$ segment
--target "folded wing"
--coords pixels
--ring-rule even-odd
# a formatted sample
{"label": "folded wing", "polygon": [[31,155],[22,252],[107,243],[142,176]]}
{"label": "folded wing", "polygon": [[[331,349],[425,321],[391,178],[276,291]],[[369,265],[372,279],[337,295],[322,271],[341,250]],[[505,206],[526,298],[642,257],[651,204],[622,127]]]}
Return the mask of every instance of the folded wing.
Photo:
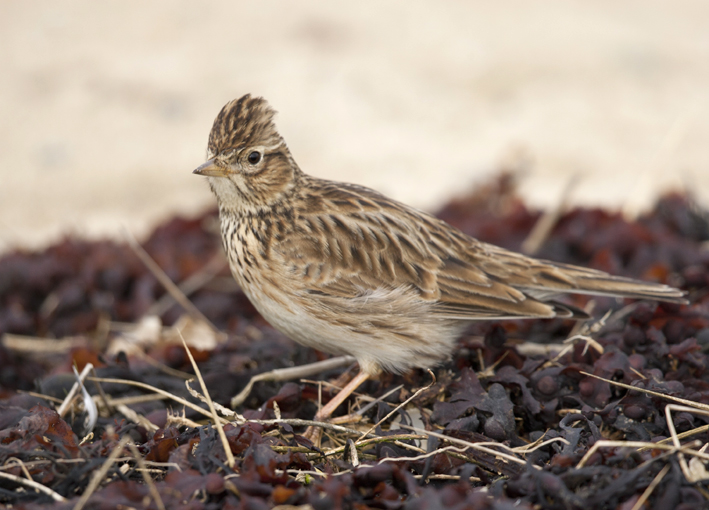
{"label": "folded wing", "polygon": [[273,245],[289,262],[289,272],[312,297],[321,296],[324,301],[334,298],[361,298],[376,292],[405,288],[419,299],[432,305],[430,311],[442,319],[462,319],[586,317],[583,311],[556,301],[557,296],[567,293],[604,295],[685,303],[682,291],[668,286],[613,276],[597,270],[534,259],[477,241],[432,216],[391,200],[364,187],[319,181],[318,199],[306,203],[304,210],[296,212],[303,221],[293,222],[300,226]]}

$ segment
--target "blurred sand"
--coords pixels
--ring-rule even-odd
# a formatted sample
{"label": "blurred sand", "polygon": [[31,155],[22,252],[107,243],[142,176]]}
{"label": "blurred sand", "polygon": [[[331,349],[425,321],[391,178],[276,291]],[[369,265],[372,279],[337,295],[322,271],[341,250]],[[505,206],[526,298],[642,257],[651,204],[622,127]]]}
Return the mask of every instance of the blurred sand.
{"label": "blurred sand", "polygon": [[205,183],[190,171],[202,162],[212,120],[224,103],[247,92],[265,96],[280,113],[277,122],[302,169],[319,176],[364,184],[428,210],[477,183],[517,150],[532,157],[522,191],[534,205],[554,205],[569,175],[581,175],[572,202],[638,209],[648,204],[655,194],[684,181],[709,205],[709,2],[682,0],[495,2],[272,1],[166,2],[66,0],[58,1],[7,0],[0,3],[0,252],[14,246],[41,246],[68,232],[91,236],[119,235],[123,225],[139,235],[172,214],[195,214],[214,203]]}

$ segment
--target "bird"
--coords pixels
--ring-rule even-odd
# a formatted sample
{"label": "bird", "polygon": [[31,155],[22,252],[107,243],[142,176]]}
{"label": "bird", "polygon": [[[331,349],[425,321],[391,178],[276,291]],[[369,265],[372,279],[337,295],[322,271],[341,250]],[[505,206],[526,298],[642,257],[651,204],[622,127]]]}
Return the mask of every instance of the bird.
{"label": "bird", "polygon": [[325,420],[360,384],[384,371],[402,373],[414,368],[428,369],[449,359],[459,338],[470,321],[512,319],[589,318],[584,311],[558,300],[565,294],[585,294],[686,303],[685,292],[670,286],[631,279],[588,268],[533,258],[477,240],[438,218],[362,186],[312,177],[300,169],[274,122],[275,111],[264,98],[248,94],[227,103],[217,115],[209,135],[206,162],[192,172],[205,177],[218,202],[222,241],[233,277],[258,311],[272,326],[300,344],[333,354],[354,356],[361,371],[314,418]]}

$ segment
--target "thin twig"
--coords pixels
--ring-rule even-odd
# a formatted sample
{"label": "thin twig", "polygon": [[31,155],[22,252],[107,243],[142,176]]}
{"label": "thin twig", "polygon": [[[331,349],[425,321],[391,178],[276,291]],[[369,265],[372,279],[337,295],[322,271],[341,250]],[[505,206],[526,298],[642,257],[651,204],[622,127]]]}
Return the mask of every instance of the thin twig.
{"label": "thin twig", "polygon": [[184,310],[190,314],[194,319],[202,321],[211,327],[212,331],[219,331],[212,323],[182,292],[179,288],[136,240],[130,232],[126,230],[125,235],[129,246],[173,298],[178,303],[182,306]]}
{"label": "thin twig", "polygon": [[[40,460],[25,462],[24,465],[29,468],[53,464],[79,464],[88,462],[92,459],[76,458],[74,459],[62,459]],[[180,465],[170,462],[143,461],[146,465],[176,469],[181,472]],[[117,462],[130,462],[135,460],[131,457],[121,457],[114,460]],[[14,468],[16,465],[6,465],[8,464],[0,466],[0,471]]]}
{"label": "thin twig", "polygon": [[[111,404],[108,399],[108,398],[99,382],[93,381],[99,393],[99,398],[100,402],[104,405],[109,415],[113,414],[113,409]],[[98,376],[94,367],[92,365],[91,372],[95,378]]]}
{"label": "thin twig", "polygon": [[52,396],[36,392],[30,391],[21,390],[17,390],[17,393],[24,394],[40,398],[59,405],[63,402],[63,400]]}
{"label": "thin twig", "polygon": [[[98,409],[96,403],[87,390],[75,366],[72,366],[77,382],[80,386],[84,410],[85,410],[86,414],[83,425],[84,425],[82,432],[84,434],[91,434],[93,429],[95,426],[98,419]],[[90,363],[86,365],[93,370],[93,367]]]}
{"label": "thin twig", "polygon": [[182,371],[168,366],[149,356],[146,352],[141,349],[137,349],[130,353],[137,356],[152,366],[156,368],[162,372],[175,377],[186,380],[192,378],[192,374],[187,373]]}
{"label": "thin twig", "polygon": [[151,402],[168,398],[166,395],[151,394],[145,395],[136,395],[125,397],[116,398],[108,397],[110,405],[130,405],[142,403]]}
{"label": "thin twig", "polygon": [[445,453],[452,451],[459,453],[465,453],[468,447],[463,447],[447,446],[433,451],[416,456],[412,457],[388,457],[380,459],[376,464],[381,464],[386,462],[409,461],[413,461],[422,460],[438,454]]}
{"label": "thin twig", "polygon": [[540,356],[549,356],[556,355],[563,350],[568,350],[569,347],[562,344],[540,344],[528,341],[515,346],[515,349],[522,355],[527,357]]}
{"label": "thin twig", "polygon": [[[509,448],[509,450],[515,453],[521,454],[525,454],[530,453],[536,451],[536,450],[554,442],[560,442],[569,445],[570,443],[569,441],[561,437],[555,437],[542,442],[540,442],[541,438],[534,443],[529,444],[521,447]],[[504,445],[500,444],[503,448],[508,448]],[[538,442],[540,443],[534,444]]]}
{"label": "thin twig", "polygon": [[74,348],[83,347],[87,346],[89,342],[87,338],[82,336],[70,336],[59,339],[20,335],[5,333],[2,337],[2,344],[6,349],[27,354],[32,354],[45,356],[54,354],[67,352]]}
{"label": "thin twig", "polygon": [[25,463],[20,459],[16,457],[9,457],[5,462],[4,466],[11,468],[15,466],[15,465],[19,466],[21,470],[27,479],[32,480],[32,477]]}
{"label": "thin twig", "polygon": [[158,431],[159,427],[148,420],[146,417],[139,414],[134,410],[122,404],[116,405],[116,410],[131,421],[141,426],[147,430],[151,432]]}
{"label": "thin twig", "polygon": [[[216,402],[213,402],[214,408],[225,417],[229,417],[238,423],[241,424],[245,423],[247,420],[241,415],[232,410],[227,408]],[[206,397],[201,394],[195,390],[189,384],[194,381],[194,377],[190,379],[185,381],[185,386],[189,393],[195,398],[208,405]],[[278,405],[274,402],[274,406]],[[281,418],[278,415],[277,418]],[[274,407],[275,411],[276,407]]]}
{"label": "thin twig", "polygon": [[217,413],[213,402],[208,392],[207,388],[200,371],[184,338],[180,332],[180,334],[184,348],[188,356],[199,381],[202,391],[210,410],[213,421],[219,435],[227,458],[227,465],[232,469],[235,465],[235,460],[221,422],[221,418]]}
{"label": "thin twig", "polygon": [[[425,439],[426,436],[413,434],[398,434],[400,435],[378,436],[363,440],[359,440],[354,444],[358,448],[362,448],[374,444],[386,442],[392,442],[416,439]],[[346,445],[345,445],[322,452],[325,457],[332,456],[344,452]]]}
{"label": "thin twig", "polygon": [[198,423],[186,418],[183,408],[182,414],[177,414],[169,412],[168,413],[167,419],[165,427],[166,428],[172,425],[181,426],[185,426],[193,428],[198,428],[202,425]]}
{"label": "thin twig", "polygon": [[[425,453],[425,451],[407,444],[400,442],[405,440],[420,439],[425,439],[427,436],[414,434],[398,434],[400,435],[380,436],[376,436],[355,444],[356,448],[361,449],[372,444],[390,442],[399,446],[413,450],[420,454]],[[345,451],[347,445],[343,445],[320,453],[314,453],[312,449],[305,447],[298,446],[294,447],[290,446],[271,446],[273,450],[280,453],[290,452],[311,454],[315,457],[321,456],[328,457],[336,455]]]}
{"label": "thin twig", "polygon": [[643,447],[649,450],[660,450],[673,452],[677,451],[709,461],[709,454],[705,454],[684,446],[677,448],[672,445],[661,444],[642,441],[626,441],[600,440],[595,443],[577,464],[576,469],[584,467],[588,461],[598,449],[606,447],[635,448]]}
{"label": "thin twig", "polygon": [[4,478],[24,486],[29,487],[46,495],[59,502],[67,502],[67,499],[49,488],[31,479],[24,478],[14,475],[8,473],[0,472],[0,478]]}
{"label": "thin twig", "polygon": [[[698,414],[706,416],[709,415],[709,411],[701,410],[692,407],[682,406],[674,404],[668,404],[665,409],[667,424],[674,446],[679,449],[680,445],[679,438],[675,428],[671,413],[673,411],[685,412]],[[678,459],[683,473],[688,481],[694,484],[697,480],[690,470],[686,460],[683,454],[679,452]]]}
{"label": "thin twig", "polygon": [[[518,464],[525,465],[526,461],[510,455],[500,452],[491,449],[480,445],[442,434],[401,424],[399,426],[404,429],[446,440],[447,441],[452,443],[461,444],[490,455]],[[532,466],[536,469],[541,470],[541,467],[533,464]]]}
{"label": "thin twig", "polygon": [[[62,417],[66,414],[73,399],[80,387],[79,380],[73,384],[73,385],[61,405],[57,410],[57,413]],[[93,369],[93,365],[91,363],[87,363],[81,373],[79,377],[81,381],[86,380],[89,372]]]}
{"label": "thin twig", "polygon": [[427,390],[433,386],[436,382],[436,378],[432,371],[429,368],[428,372],[432,379],[429,385],[418,389],[416,392],[403,402],[397,406],[389,413],[375,424],[368,430],[360,436],[359,440],[361,440],[396,413],[397,411],[419,396],[422,392]]}
{"label": "thin twig", "polygon": [[358,415],[362,415],[374,406],[380,402],[387,398],[392,394],[401,389],[405,385],[400,384],[379,397],[373,400],[363,407],[358,410],[354,414]]}
{"label": "thin twig", "polygon": [[295,367],[276,369],[253,376],[241,392],[231,399],[230,406],[234,408],[242,404],[248,397],[255,383],[262,381],[282,381],[302,378],[306,377],[354,363],[355,358],[351,356],[341,356],[306,365],[302,365]]}
{"label": "thin twig", "polygon": [[[709,431],[709,425],[704,425],[699,427],[677,434],[677,438],[681,440],[694,435]],[[651,444],[666,444],[674,441],[674,437],[668,437]],[[637,451],[641,452],[645,451],[650,448],[642,448]]]}
{"label": "thin twig", "polygon": [[128,446],[138,466],[142,476],[155,503],[159,510],[165,510],[165,507],[159,492],[155,484],[152,479],[148,474],[148,470],[145,464],[142,456],[135,445],[129,442]]}
{"label": "thin twig", "polygon": [[[150,385],[137,381],[113,378],[98,378],[88,377],[87,380],[96,380],[100,382],[122,384],[142,388],[164,396],[177,402],[211,419],[212,415],[208,411],[202,408],[197,405],[182,398],[166,391]],[[229,423],[227,419],[222,419],[222,423]]]}
{"label": "thin twig", "polygon": [[[201,268],[178,285],[180,292],[186,297],[198,290],[210,281],[226,266],[227,262],[222,252],[219,252],[214,256]],[[169,293],[163,296],[149,307],[144,315],[154,315],[161,316],[171,308],[174,304],[176,299]]]}
{"label": "thin twig", "polygon": [[[212,418],[211,413],[195,404],[159,388],[143,383],[136,381],[112,378],[98,378],[88,377],[87,380],[96,380],[101,382],[130,385],[145,389],[164,396],[177,402],[209,418]],[[246,423],[253,423],[267,425],[271,425],[286,424],[298,426],[315,426],[339,432],[357,435],[361,434],[361,431],[319,421],[296,419],[282,419],[280,420],[247,420]],[[230,423],[228,419],[220,418],[220,421],[224,424]]]}
{"label": "thin twig", "polygon": [[555,207],[546,211],[541,215],[524,241],[521,246],[522,252],[528,255],[535,255],[547,239],[560,218],[568,207],[571,193],[579,181],[579,174],[574,172],[568,179],[561,193],[561,195]]}
{"label": "thin twig", "polygon": [[[402,448],[410,450],[420,454],[426,453],[426,450],[410,444],[403,442],[399,440],[394,440],[393,444]],[[412,435],[412,439],[426,439],[426,437],[422,436]]]}
{"label": "thin twig", "polygon": [[660,483],[671,467],[670,464],[666,464],[654,478],[640,497],[637,501],[633,506],[631,510],[640,510],[649,497],[657,486]]}
{"label": "thin twig", "polygon": [[706,411],[709,411],[709,405],[684,399],[637,387],[611,380],[592,374],[580,370],[581,374],[598,379],[613,385],[647,394],[660,398],[668,400]]}
{"label": "thin twig", "polygon": [[119,442],[108,457],[99,470],[94,473],[86,489],[72,510],[81,510],[86,504],[91,496],[96,490],[114,462],[122,452],[129,440],[129,436],[124,436]]}
{"label": "thin twig", "polygon": [[324,429],[347,434],[360,435],[361,431],[325,422],[312,420],[308,420],[293,418],[295,419],[289,419],[257,420],[248,420],[247,423],[253,423],[265,425],[272,425],[285,424],[299,426],[308,426],[319,427]]}

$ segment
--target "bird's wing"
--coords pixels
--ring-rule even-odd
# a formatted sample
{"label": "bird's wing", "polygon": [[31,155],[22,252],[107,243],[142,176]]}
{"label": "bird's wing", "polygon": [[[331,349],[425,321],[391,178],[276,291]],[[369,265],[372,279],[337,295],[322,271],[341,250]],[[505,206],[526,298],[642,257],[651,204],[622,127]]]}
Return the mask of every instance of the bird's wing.
{"label": "bird's wing", "polygon": [[546,302],[517,288],[515,284],[525,282],[525,258],[508,257],[502,262],[493,259],[500,254],[490,252],[490,247],[473,239],[432,216],[391,200],[373,191],[364,188],[321,181],[317,196],[308,201],[294,222],[294,230],[274,244],[273,248],[287,261],[289,274],[315,299],[361,298],[371,294],[404,289],[431,305],[432,313],[443,319],[476,319],[572,316],[584,315],[579,311],[552,301]]}
{"label": "bird's wing", "polygon": [[539,317],[585,317],[584,312],[554,300],[556,296],[567,293],[621,296],[685,303],[682,292],[672,287],[614,276],[596,270],[535,259],[475,240],[439,219],[387,198],[367,188],[320,181],[318,193],[299,214],[298,228],[279,243],[276,249],[282,252],[285,260],[292,261],[291,271],[312,296],[356,298],[381,290],[409,289],[422,300],[433,304],[432,313],[442,318],[471,320],[478,319]]}
{"label": "bird's wing", "polygon": [[490,256],[481,262],[481,268],[493,277],[504,278],[507,283],[529,295],[541,299],[550,298],[564,293],[579,294],[600,295],[646,299],[678,303],[686,303],[685,292],[670,286],[656,283],[646,282],[624,277],[616,276],[594,269],[532,258],[491,245],[484,244],[485,249]]}

